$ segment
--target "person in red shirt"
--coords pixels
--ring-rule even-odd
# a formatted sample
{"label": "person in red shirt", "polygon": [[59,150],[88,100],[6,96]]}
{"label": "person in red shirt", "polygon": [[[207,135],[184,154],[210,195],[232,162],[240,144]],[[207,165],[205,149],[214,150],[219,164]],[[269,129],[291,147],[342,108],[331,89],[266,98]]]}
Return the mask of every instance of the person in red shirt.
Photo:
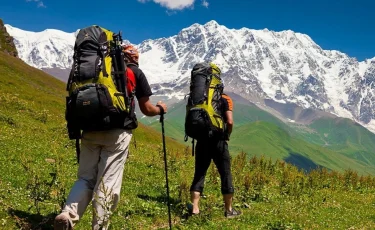
{"label": "person in red shirt", "polygon": [[[70,192],[65,205],[61,213],[55,218],[54,229],[73,229],[74,225],[77,224],[82,217],[91,200],[93,204],[93,209],[92,229],[108,229],[108,220],[111,212],[115,210],[120,199],[120,194],[124,169],[128,154],[129,143],[132,137],[132,129],[125,127],[122,119],[119,127],[114,129],[102,131],[84,131],[82,135],[81,149],[78,173],[78,178],[74,184]],[[122,47],[127,67],[131,69],[134,74],[136,86],[135,87],[135,96],[138,100],[138,104],[142,113],[147,116],[153,116],[160,115],[167,112],[167,107],[164,103],[160,101],[154,106],[149,99],[152,93],[146,77],[139,67],[138,63],[139,55],[137,49],[132,45]],[[112,194],[103,194],[103,190],[108,190]],[[102,203],[110,204],[110,207],[103,207]],[[135,114],[133,114],[133,122],[136,122]],[[110,208],[110,211],[105,209]]]}

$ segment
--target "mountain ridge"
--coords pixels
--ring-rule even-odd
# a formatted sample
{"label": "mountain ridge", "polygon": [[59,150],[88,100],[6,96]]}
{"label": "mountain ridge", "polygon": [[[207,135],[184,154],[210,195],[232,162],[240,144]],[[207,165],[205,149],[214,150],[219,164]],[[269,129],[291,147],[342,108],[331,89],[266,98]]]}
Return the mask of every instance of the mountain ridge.
{"label": "mountain ridge", "polygon": [[[262,30],[254,30],[246,28],[236,29],[229,29],[213,20],[203,25],[196,23],[180,31],[177,35],[153,40],[149,39],[137,45],[141,54],[140,65],[151,83],[155,94],[167,96],[179,100],[187,93],[191,68],[196,62],[207,61],[213,61],[221,67],[227,90],[238,93],[245,98],[256,103],[263,107],[268,107],[264,100],[272,100],[282,104],[293,103],[303,108],[324,111],[342,117],[354,120],[375,133],[375,104],[373,100],[375,93],[375,85],[371,82],[375,81],[375,58],[359,62],[354,58],[335,50],[324,50],[307,35],[287,30],[277,32],[266,29]],[[74,33],[66,33],[70,40],[60,51],[56,45],[55,47],[61,54],[53,53],[52,38],[48,39],[46,44],[39,43],[36,49],[26,58],[22,56],[23,60],[39,63],[41,68],[49,62],[49,68],[70,68],[72,59],[71,57],[74,40]],[[37,53],[44,53],[48,49],[48,60],[39,60]],[[17,47],[22,53],[22,42],[18,42]],[[21,37],[11,34],[16,40]],[[65,61],[62,65],[58,60]]]}

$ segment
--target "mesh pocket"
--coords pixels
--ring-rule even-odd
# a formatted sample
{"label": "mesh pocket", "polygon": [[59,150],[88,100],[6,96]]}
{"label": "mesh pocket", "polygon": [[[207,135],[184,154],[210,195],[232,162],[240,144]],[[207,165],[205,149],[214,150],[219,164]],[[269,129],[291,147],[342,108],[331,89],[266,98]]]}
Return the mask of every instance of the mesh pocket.
{"label": "mesh pocket", "polygon": [[222,92],[221,88],[217,87],[215,87],[213,92],[211,104],[215,113],[220,114],[221,114],[221,105],[220,100]]}

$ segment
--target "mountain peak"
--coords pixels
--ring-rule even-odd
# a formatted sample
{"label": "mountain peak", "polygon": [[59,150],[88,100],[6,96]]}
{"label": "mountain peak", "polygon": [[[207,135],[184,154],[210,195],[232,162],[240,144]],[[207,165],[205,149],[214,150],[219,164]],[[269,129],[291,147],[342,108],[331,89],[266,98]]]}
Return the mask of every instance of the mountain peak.
{"label": "mountain peak", "polygon": [[204,24],[195,23],[191,25],[188,27],[182,29],[181,31],[193,30],[194,29],[202,27],[209,29],[211,28],[214,29],[219,27],[220,26],[215,20],[211,20]]}
{"label": "mountain peak", "polygon": [[216,27],[220,25],[214,20],[212,20],[208,21],[208,22],[203,25],[205,26],[215,26]]}
{"label": "mountain peak", "polygon": [[74,45],[75,39],[74,33],[67,33],[60,30],[52,29],[48,29],[38,32],[25,31],[10,25],[5,25],[9,33],[14,37],[18,53],[20,58],[30,65],[41,69],[50,68],[55,68],[66,69],[71,68],[72,58],[72,50]]}

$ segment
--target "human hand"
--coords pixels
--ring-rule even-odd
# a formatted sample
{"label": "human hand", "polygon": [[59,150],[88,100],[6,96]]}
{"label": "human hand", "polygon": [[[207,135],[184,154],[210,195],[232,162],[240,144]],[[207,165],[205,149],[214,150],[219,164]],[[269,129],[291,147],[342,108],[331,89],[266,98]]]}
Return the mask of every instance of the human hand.
{"label": "human hand", "polygon": [[166,104],[161,101],[160,101],[155,105],[157,106],[161,106],[163,108],[164,114],[167,113],[167,108]]}

